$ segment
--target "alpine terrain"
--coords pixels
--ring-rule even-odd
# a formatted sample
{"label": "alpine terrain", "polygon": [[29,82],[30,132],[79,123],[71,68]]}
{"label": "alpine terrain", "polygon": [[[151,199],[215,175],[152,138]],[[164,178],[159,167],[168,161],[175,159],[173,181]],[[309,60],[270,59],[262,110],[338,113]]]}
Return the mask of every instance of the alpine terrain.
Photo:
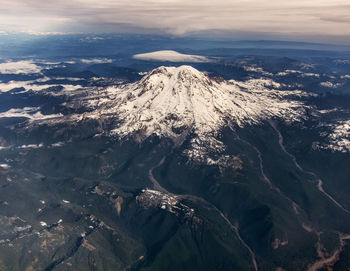
{"label": "alpine terrain", "polygon": [[[78,73],[88,77],[86,82],[81,79],[78,87],[73,78],[62,87],[62,70],[42,69],[44,76],[27,83],[28,88],[16,88],[1,92],[1,102],[0,123],[0,270],[273,270],[346,270],[350,263],[349,251],[350,229],[350,178],[349,109],[345,102],[343,106],[333,106],[338,100],[310,91],[285,79],[280,70],[267,72],[252,66],[248,69],[245,61],[245,71],[263,74],[255,77],[229,78],[219,73],[186,65],[176,67],[160,66],[140,74],[131,70],[118,70],[124,80],[100,79],[86,71]],[[37,90],[30,85],[49,84],[52,79],[56,85]],[[107,64],[105,69],[110,72],[112,68]],[[93,65],[91,69],[97,72],[97,66]],[[230,69],[229,64],[220,68]]]}

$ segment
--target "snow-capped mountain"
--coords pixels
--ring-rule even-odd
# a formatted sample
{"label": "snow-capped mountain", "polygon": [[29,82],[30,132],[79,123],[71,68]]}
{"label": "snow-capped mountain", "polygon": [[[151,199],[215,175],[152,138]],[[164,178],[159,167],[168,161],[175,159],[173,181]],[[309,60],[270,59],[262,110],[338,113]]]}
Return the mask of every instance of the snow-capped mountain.
{"label": "snow-capped mountain", "polygon": [[[102,58],[91,57],[88,62],[78,57],[73,64],[52,64],[52,72],[45,63],[39,74],[2,75],[3,84],[11,85],[0,93],[0,187],[0,248],[2,264],[7,271],[20,267],[36,270],[49,270],[69,266],[74,269],[102,268],[106,270],[139,269],[165,270],[170,262],[175,270],[216,270],[217,266],[226,270],[318,270],[325,269],[344,270],[350,261],[348,250],[350,235],[350,169],[350,94],[342,95],[339,88],[330,93],[320,93],[318,87],[323,82],[344,83],[344,90],[349,84],[339,78],[349,73],[350,66],[337,73],[339,65],[326,69],[316,63],[314,68],[301,68],[301,63],[291,58],[242,57],[236,60],[231,56],[213,63],[194,64],[203,69],[233,80],[226,80],[188,66],[151,68],[156,64],[132,60],[127,62],[96,64]],[[22,252],[30,249],[32,257],[23,257]]]}
{"label": "snow-capped mountain", "polygon": [[202,157],[210,150],[217,152],[223,150],[224,146],[216,137],[224,126],[242,126],[258,123],[265,120],[277,117],[289,121],[294,121],[303,116],[305,106],[295,98],[306,95],[299,91],[285,91],[269,88],[265,85],[275,86],[273,82],[254,80],[245,82],[231,81],[215,78],[211,78],[205,73],[201,72],[190,66],[182,66],[178,67],[160,67],[151,71],[138,82],[109,88],[95,93],[82,100],[84,105],[92,109],[84,114],[84,118],[114,118],[118,120],[118,124],[111,128],[111,133],[122,137],[133,136],[137,140],[141,141],[153,134],[163,137],[171,138],[176,144],[180,144],[190,132],[195,136],[192,140],[192,147],[187,154],[194,158]]}

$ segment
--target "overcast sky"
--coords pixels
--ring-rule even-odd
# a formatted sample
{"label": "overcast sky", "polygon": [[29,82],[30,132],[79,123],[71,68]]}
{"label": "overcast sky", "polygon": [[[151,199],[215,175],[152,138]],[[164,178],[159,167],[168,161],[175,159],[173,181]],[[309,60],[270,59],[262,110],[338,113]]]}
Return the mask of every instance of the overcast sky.
{"label": "overcast sky", "polygon": [[22,31],[34,33],[43,32],[97,32],[101,33],[112,32],[164,33],[179,35],[198,34],[219,34],[229,33],[240,38],[246,38],[269,39],[274,38],[346,43],[350,45],[350,0],[345,0],[0,0],[0,31]]}

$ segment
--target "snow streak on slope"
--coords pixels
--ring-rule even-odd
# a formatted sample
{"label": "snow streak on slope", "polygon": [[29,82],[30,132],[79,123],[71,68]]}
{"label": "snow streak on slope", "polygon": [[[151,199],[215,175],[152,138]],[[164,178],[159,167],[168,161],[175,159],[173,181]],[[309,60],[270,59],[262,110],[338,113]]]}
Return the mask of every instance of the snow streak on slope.
{"label": "snow streak on slope", "polygon": [[329,148],[335,151],[348,152],[350,152],[350,120],[346,121],[342,121],[338,122],[336,125],[333,125],[333,133],[331,133],[328,137],[330,142],[328,146],[328,148]]}
{"label": "snow streak on slope", "polygon": [[268,89],[258,82],[250,81],[244,82],[217,80],[212,79],[205,74],[189,66],[179,67],[160,67],[150,72],[138,82],[117,87],[108,88],[103,96],[100,91],[96,96],[92,95],[82,102],[93,111],[89,113],[84,113],[84,118],[98,118],[102,115],[106,118],[111,117],[119,119],[119,123],[111,132],[121,137],[133,136],[140,141],[154,134],[163,137],[171,138],[177,144],[181,144],[188,135],[192,134],[191,148],[187,152],[188,156],[200,161],[205,156],[204,163],[222,163],[224,148],[224,144],[218,138],[221,128],[233,123],[241,127],[252,124],[257,124],[264,120],[276,117],[289,121],[299,120],[303,115],[305,106],[297,98],[306,94],[296,91],[282,91]]}

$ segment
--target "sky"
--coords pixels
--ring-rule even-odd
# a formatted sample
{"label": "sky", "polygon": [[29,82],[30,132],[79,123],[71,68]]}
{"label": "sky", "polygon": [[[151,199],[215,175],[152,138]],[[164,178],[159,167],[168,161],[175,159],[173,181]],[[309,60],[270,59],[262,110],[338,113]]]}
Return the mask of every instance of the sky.
{"label": "sky", "polygon": [[0,0],[0,33],[17,32],[23,32],[35,34],[81,33],[121,33],[125,32],[136,33],[170,34],[179,36],[194,35],[233,36],[239,39],[272,39],[299,40],[350,44],[350,0],[223,0],[83,0]]}

